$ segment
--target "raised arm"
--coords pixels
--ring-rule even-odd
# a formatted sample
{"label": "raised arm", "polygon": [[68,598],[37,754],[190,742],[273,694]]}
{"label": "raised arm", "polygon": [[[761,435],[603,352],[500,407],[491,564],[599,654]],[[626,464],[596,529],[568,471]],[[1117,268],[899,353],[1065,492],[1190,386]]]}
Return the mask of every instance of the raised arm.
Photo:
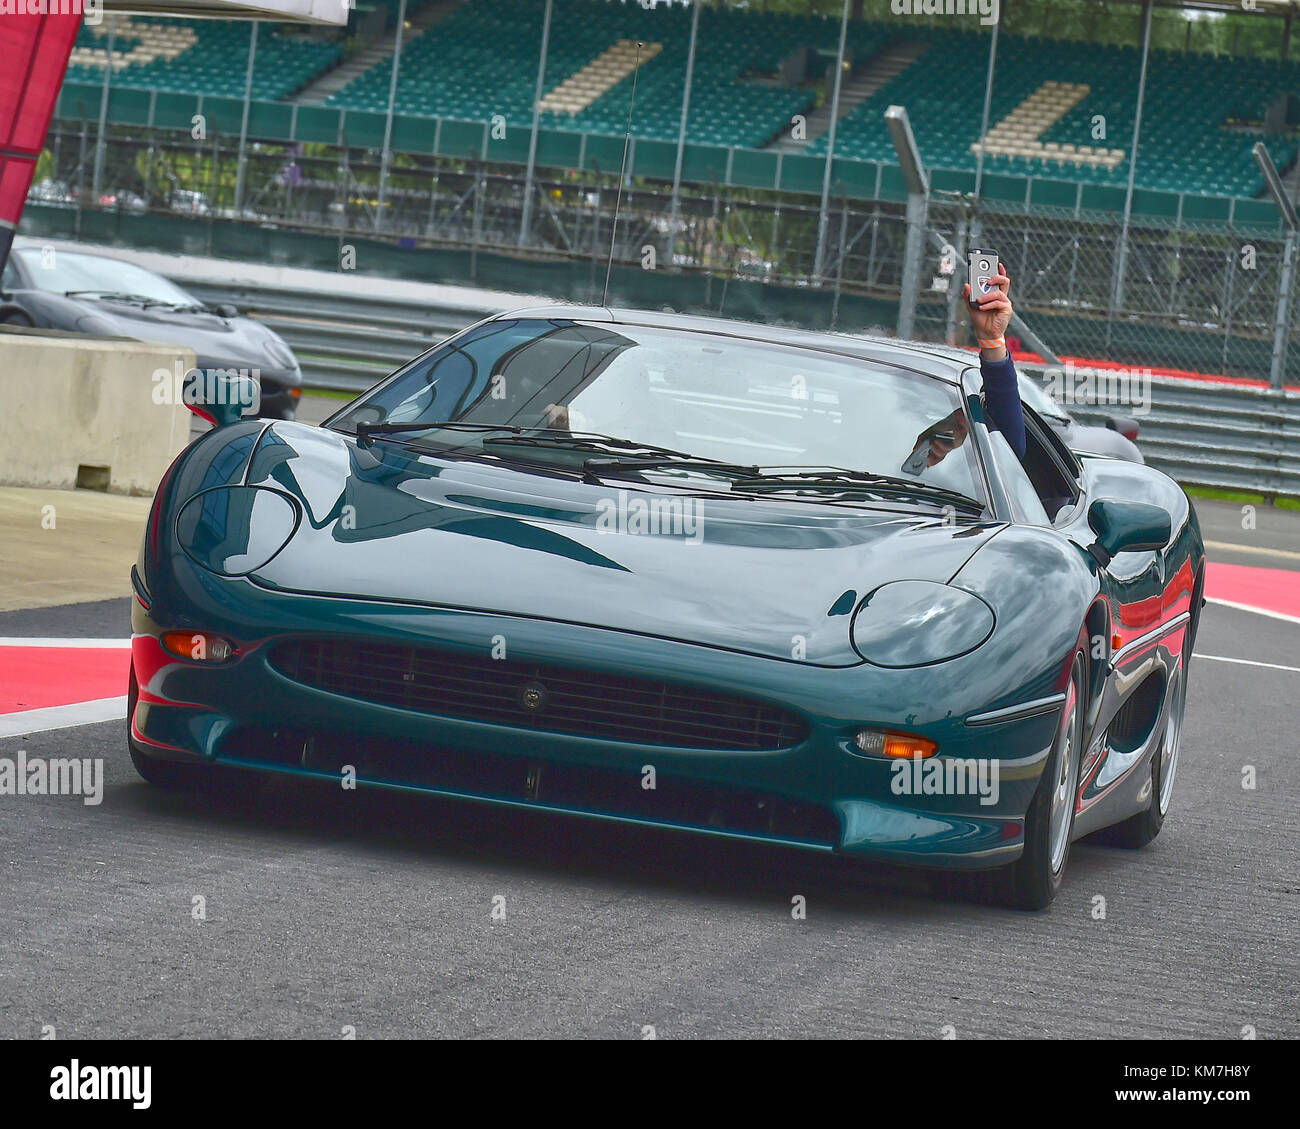
{"label": "raised arm", "polygon": [[969,282],[964,288],[964,296],[968,304],[972,326],[979,341],[986,411],[992,428],[1001,432],[1018,459],[1024,457],[1026,446],[1023,411],[1018,390],[1017,372],[1006,346],[1005,335],[1013,309],[1009,294],[1010,281],[1004,264],[999,263],[999,274],[992,278],[993,289],[980,296],[976,304],[971,304]]}

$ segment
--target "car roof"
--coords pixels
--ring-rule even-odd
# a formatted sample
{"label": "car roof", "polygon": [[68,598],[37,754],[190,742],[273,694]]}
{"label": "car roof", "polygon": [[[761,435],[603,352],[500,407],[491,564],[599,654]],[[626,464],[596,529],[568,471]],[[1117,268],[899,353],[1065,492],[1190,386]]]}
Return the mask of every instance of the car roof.
{"label": "car roof", "polygon": [[973,354],[952,347],[907,341],[875,335],[840,333],[657,310],[631,309],[562,304],[504,311],[491,320],[522,318],[558,318],[623,325],[675,329],[685,332],[706,333],[835,353],[848,357],[900,367],[954,384],[960,384],[964,372],[976,364]]}

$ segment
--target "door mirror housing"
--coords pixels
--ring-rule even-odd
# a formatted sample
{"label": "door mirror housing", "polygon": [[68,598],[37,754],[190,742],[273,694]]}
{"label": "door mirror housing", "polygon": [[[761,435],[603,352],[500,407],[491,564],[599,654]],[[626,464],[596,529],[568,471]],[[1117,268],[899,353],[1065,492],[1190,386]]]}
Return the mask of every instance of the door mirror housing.
{"label": "door mirror housing", "polygon": [[247,412],[256,413],[260,405],[260,383],[243,370],[211,369],[207,370],[193,369],[186,374],[182,387],[183,402],[190,410],[216,427],[222,427],[238,421]]}
{"label": "door mirror housing", "polygon": [[1099,499],[1091,503],[1088,512],[1089,525],[1097,535],[1097,540],[1087,551],[1104,566],[1108,565],[1113,557],[1122,552],[1159,551],[1169,543],[1172,535],[1172,518],[1168,511],[1158,506],[1147,503],[1114,499]]}

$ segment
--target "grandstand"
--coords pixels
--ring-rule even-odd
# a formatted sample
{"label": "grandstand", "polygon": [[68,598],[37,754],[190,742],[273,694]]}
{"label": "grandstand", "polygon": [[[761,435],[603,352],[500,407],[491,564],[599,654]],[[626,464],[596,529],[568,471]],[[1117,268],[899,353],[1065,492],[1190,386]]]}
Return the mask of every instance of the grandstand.
{"label": "grandstand", "polygon": [[[1137,186],[1156,190],[1253,197],[1265,190],[1250,149],[1260,134],[1227,127],[1229,121],[1263,122],[1270,105],[1285,96],[1300,93],[1300,62],[1235,58],[1154,50],[1149,60]],[[985,171],[1018,175],[1046,175],[1091,183],[1125,185],[1128,178],[1128,153],[1134,121],[1139,69],[1138,49],[1008,36],[1001,39],[990,117],[990,134],[1047,84],[1071,84],[1082,95],[1045,127],[985,152]],[[930,45],[909,68],[839,122],[836,144],[837,155],[887,161],[895,155],[882,115],[894,102],[908,107],[923,159],[936,168],[975,169],[987,62],[987,39],[973,31],[941,29],[927,33],[909,30],[910,37],[926,36]],[[1275,136],[1265,138],[1276,165],[1286,167],[1296,159],[1296,140]],[[1092,125],[1097,115],[1104,119],[1104,137],[1097,138]],[[809,147],[812,152],[825,153],[824,137]]]}
{"label": "grandstand", "polygon": [[[530,126],[545,0],[470,0],[404,47],[396,98],[398,113],[475,120],[502,115],[509,125]],[[754,13],[738,9],[708,8],[702,11],[687,136],[697,143],[759,148],[789,127],[792,115],[811,110],[818,94],[812,84],[783,86],[775,79],[785,56],[800,46],[833,54],[838,44],[839,21],[820,17]],[[683,6],[646,10],[638,4],[604,0],[566,0],[555,5],[548,55],[545,93],[556,90],[621,40],[641,40],[655,49],[638,74],[638,105],[633,133],[654,140],[677,141],[690,33],[691,10]],[[623,133],[631,84],[630,69],[621,80],[571,112],[546,111],[542,125],[581,132]],[[329,104],[347,109],[378,110],[386,108],[393,63],[387,58],[329,99]],[[887,33],[879,24],[853,24],[850,51],[864,60],[883,44]]]}
{"label": "grandstand", "polygon": [[[1129,179],[1129,150],[1136,109],[1140,52],[1135,47],[1002,34],[983,163],[985,172],[1123,187]],[[1300,62],[1153,49],[1150,57],[1136,186],[1165,192],[1255,198],[1265,190],[1250,148],[1263,135],[1279,168],[1295,164],[1298,144],[1286,108],[1300,97]],[[829,143],[826,75],[838,46],[840,20],[820,15],[757,11],[749,7],[712,6],[702,9],[687,131],[690,144],[821,155]],[[837,157],[891,163],[895,156],[881,114],[890,103],[907,105],[923,158],[930,167],[970,172],[978,163],[989,35],[975,20],[934,22],[881,18],[849,22],[846,92],[835,139]],[[692,13],[686,4],[644,7],[635,0],[556,0],[550,37],[540,125],[551,130],[614,136],[623,133],[631,84],[630,40],[645,42],[633,132],[638,139],[677,142]],[[411,0],[394,107],[399,116],[531,126],[545,0]],[[243,96],[249,35],[247,23],[134,17],[119,24],[113,60],[113,86],[231,98]],[[289,102],[339,68],[358,39],[358,13],[348,31],[327,36],[265,24],[258,43],[253,82],[254,100]],[[390,29],[369,44],[374,63],[322,97],[327,108],[375,113],[386,112],[393,69]],[[100,82],[106,60],[107,24],[81,30],[68,82]],[[392,29],[398,0],[379,0],[366,6],[371,28]],[[806,140],[789,136],[793,116],[821,117]]]}
{"label": "grandstand", "polygon": [[[113,45],[113,86],[170,93],[195,93],[223,97],[243,97],[252,24],[247,21],[201,20],[135,16],[120,20]],[[254,99],[277,100],[291,96],[314,77],[338,64],[344,53],[342,42],[311,37],[296,25],[267,25],[259,31],[252,90]],[[76,40],[67,73],[67,82],[101,82],[106,64],[110,24],[105,20],[95,25],[83,24]]]}

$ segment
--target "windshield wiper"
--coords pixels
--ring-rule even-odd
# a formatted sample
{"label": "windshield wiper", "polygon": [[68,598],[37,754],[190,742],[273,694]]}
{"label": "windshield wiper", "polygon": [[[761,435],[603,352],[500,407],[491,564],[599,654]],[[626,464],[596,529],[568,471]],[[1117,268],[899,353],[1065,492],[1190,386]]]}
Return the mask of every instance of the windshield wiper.
{"label": "windshield wiper", "polygon": [[922,481],[840,468],[823,468],[804,470],[788,470],[776,468],[764,473],[761,467],[759,473],[749,478],[739,479],[732,483],[732,489],[758,492],[807,489],[829,489],[848,494],[878,492],[909,494],[930,498],[982,513],[985,506],[977,500],[960,492]]}
{"label": "windshield wiper", "polygon": [[[593,470],[611,470],[615,472],[626,468],[687,463],[718,464],[718,460],[706,459],[670,448],[591,432],[572,432],[561,428],[530,427],[508,424],[491,424],[468,421],[438,421],[434,422],[393,422],[357,423],[356,430],[357,437],[363,439],[368,435],[413,432],[441,429],[479,431],[500,431],[506,434],[485,439],[482,444],[485,451],[503,447],[516,446],[579,452],[627,452],[644,458],[610,459],[605,465],[595,458],[586,460]],[[744,473],[754,473],[757,467],[737,468]]]}
{"label": "windshield wiper", "polygon": [[137,304],[147,305],[155,300],[146,296],[103,290],[88,289],[66,291],[64,296],[73,297],[91,297],[99,299],[125,302]]}
{"label": "windshield wiper", "polygon": [[144,308],[157,307],[163,307],[178,312],[207,312],[207,306],[201,303],[191,302],[177,302],[158,299],[149,299],[142,302]]}
{"label": "windshield wiper", "polygon": [[734,478],[755,475],[759,469],[756,465],[740,465],[710,458],[660,449],[650,448],[661,453],[643,458],[605,459],[589,458],[583,462],[584,475],[591,481],[599,481],[600,476],[616,477],[636,474],[648,470],[673,469],[697,470],[723,474]]}
{"label": "windshield wiper", "polygon": [[655,456],[670,459],[692,459],[697,457],[671,448],[589,432],[570,432],[557,429],[536,429],[538,433],[533,433],[531,428],[528,433],[510,435],[485,441],[496,445],[524,445],[553,448],[562,450],[604,452],[609,451],[643,452],[647,456]]}
{"label": "windshield wiper", "polygon": [[505,431],[520,434],[524,429],[515,425],[478,423],[461,421],[434,421],[430,422],[358,422],[355,426],[355,433],[358,439],[363,440],[369,435],[417,432],[439,429],[481,431]]}

